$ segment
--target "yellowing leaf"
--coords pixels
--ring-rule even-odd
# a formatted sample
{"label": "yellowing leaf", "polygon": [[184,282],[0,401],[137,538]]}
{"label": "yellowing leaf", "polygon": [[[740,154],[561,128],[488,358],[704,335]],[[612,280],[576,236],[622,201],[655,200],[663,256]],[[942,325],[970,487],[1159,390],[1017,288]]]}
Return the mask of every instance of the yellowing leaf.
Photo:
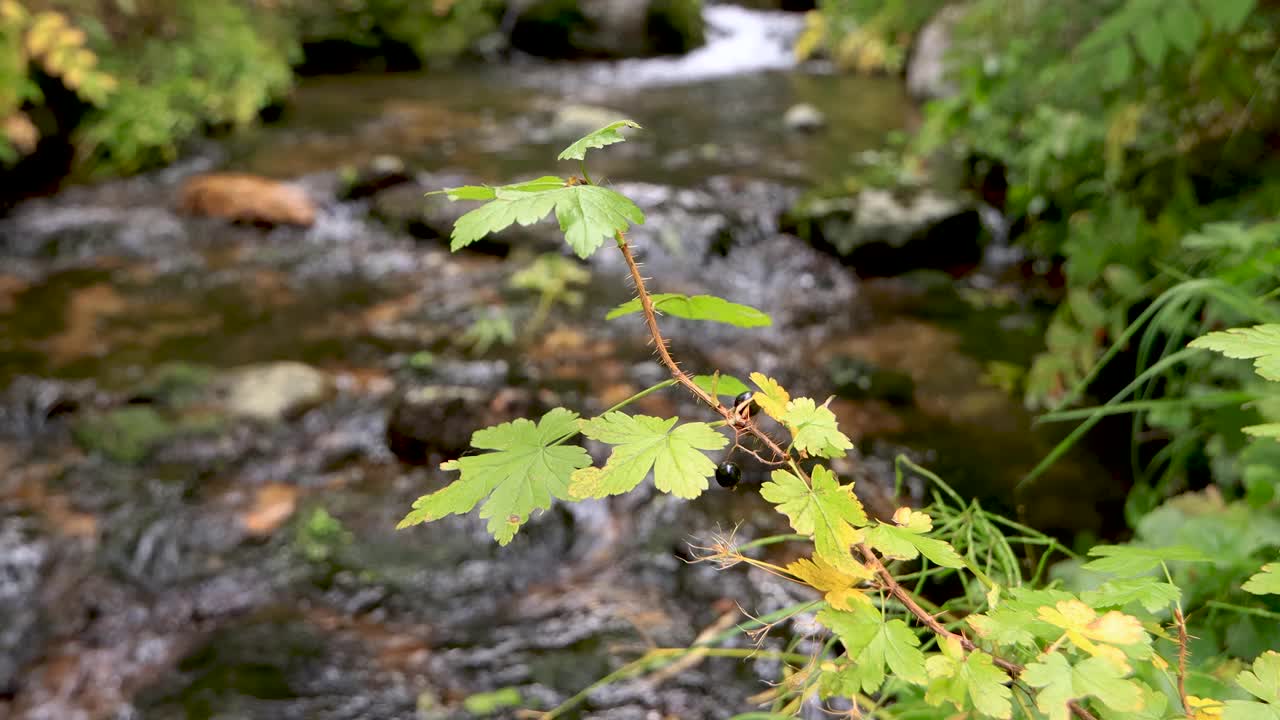
{"label": "yellowing leaf", "polygon": [[782,421],[792,432],[794,447],[801,452],[826,458],[843,457],[846,451],[854,446],[849,438],[838,430],[836,418],[829,408],[817,405],[813,399],[801,397],[786,404]]}
{"label": "yellowing leaf", "polygon": [[489,519],[488,530],[503,546],[509,542],[534,509],[550,508],[552,498],[568,499],[567,488],[571,472],[590,463],[590,457],[582,447],[554,444],[577,430],[577,414],[562,408],[555,408],[544,415],[536,425],[531,420],[521,419],[477,431],[473,434],[471,443],[474,448],[495,451],[460,458],[443,464],[441,469],[462,471],[459,478],[439,491],[419,498],[413,505],[413,510],[397,525],[398,529],[456,514],[468,513],[479,501],[487,499],[479,516]]}
{"label": "yellowing leaf", "polygon": [[770,417],[779,423],[783,423],[787,405],[791,399],[789,393],[774,379],[757,372],[752,372],[749,378],[760,390],[754,393],[753,398],[758,407]]}
{"label": "yellowing leaf", "polygon": [[825,599],[831,607],[841,610],[854,611],[854,603],[868,603],[870,599],[856,587],[862,582],[872,579],[873,575],[872,571],[856,561],[845,566],[856,570],[848,572],[835,567],[818,555],[811,559],[800,559],[787,566],[787,571],[825,594]]}
{"label": "yellowing leaf", "polygon": [[818,466],[812,470],[812,487],[790,472],[777,470],[772,473],[772,479],[761,487],[761,496],[776,506],[780,512],[788,517],[792,527],[797,533],[813,536],[818,557],[840,570],[855,575],[864,568],[852,558],[851,546],[863,539],[859,527],[865,525],[867,519],[861,504],[853,492],[853,485],[840,485],[834,474],[824,467]]}
{"label": "yellowing leaf", "polygon": [[1224,702],[1213,698],[1204,698],[1189,694],[1186,698],[1188,709],[1192,711],[1193,716],[1193,720],[1216,720],[1222,717],[1224,708]]}
{"label": "yellowing leaf", "polygon": [[716,464],[703,452],[723,448],[729,440],[706,423],[686,423],[672,429],[678,420],[611,412],[582,424],[582,431],[586,436],[615,446],[604,468],[587,468],[574,472],[569,490],[574,498],[596,498],[625,493],[635,488],[652,470],[656,487],[661,491],[688,499],[698,497],[708,486],[707,479],[715,473]]}
{"label": "yellowing leaf", "polygon": [[[1117,668],[1127,672],[1129,667],[1124,652],[1114,646],[1137,645],[1150,639],[1137,618],[1114,611],[1110,611],[1099,617],[1093,609],[1078,600],[1059,601],[1054,607],[1039,607],[1039,619],[1064,630],[1067,637],[1076,647],[1094,656],[1106,658],[1114,663]],[[1095,643],[1107,643],[1102,646]]]}

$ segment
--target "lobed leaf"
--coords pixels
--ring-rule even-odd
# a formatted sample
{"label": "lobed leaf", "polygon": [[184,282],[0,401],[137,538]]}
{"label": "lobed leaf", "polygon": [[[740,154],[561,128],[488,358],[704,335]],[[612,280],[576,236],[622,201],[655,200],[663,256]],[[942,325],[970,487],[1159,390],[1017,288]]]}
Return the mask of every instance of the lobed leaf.
{"label": "lobed leaf", "polygon": [[1176,586],[1152,577],[1141,577],[1130,579],[1113,579],[1094,589],[1081,593],[1081,600],[1093,608],[1120,607],[1136,602],[1140,604],[1148,611],[1153,613],[1177,603],[1181,597],[1181,590]]}
{"label": "lobed leaf", "polygon": [[844,645],[846,656],[853,662],[838,672],[842,676],[835,681],[844,689],[872,693],[878,692],[886,679],[886,665],[894,676],[905,681],[921,685],[928,683],[925,667],[925,657],[919,649],[920,639],[901,619],[885,621],[880,612],[874,605],[867,604],[848,612],[825,607],[817,616],[818,622],[832,630]]}
{"label": "lobed leaf", "polygon": [[1118,675],[1112,665],[1103,658],[1087,658],[1073,667],[1065,656],[1057,651],[1044,656],[1027,666],[1022,677],[1028,684],[1041,689],[1036,698],[1037,707],[1052,720],[1067,720],[1071,714],[1068,704],[1071,700],[1080,700],[1094,696],[1113,710],[1121,712],[1136,712],[1144,707],[1144,693],[1139,685]]}
{"label": "lobed leaf", "polygon": [[788,471],[776,470],[772,473],[772,479],[761,487],[761,495],[789,519],[792,527],[797,533],[814,536],[817,556],[836,568],[855,575],[863,566],[852,558],[851,546],[862,539],[860,528],[866,524],[867,518],[862,506],[853,492],[853,485],[840,485],[834,474],[824,467],[818,466],[812,470],[812,488],[800,478]]}
{"label": "lobed leaf", "polygon": [[656,489],[687,499],[695,498],[708,487],[708,478],[715,473],[716,464],[702,451],[722,449],[729,440],[709,425],[701,422],[687,423],[673,429],[678,420],[612,412],[583,423],[582,431],[587,437],[615,446],[604,468],[589,467],[574,471],[569,491],[573,498],[597,498],[624,493],[634,489],[652,470]]}
{"label": "lobed leaf", "polygon": [[641,129],[640,125],[630,120],[619,120],[587,134],[570,145],[557,156],[557,160],[584,160],[589,149],[599,149],[615,143],[623,142],[627,139],[620,132],[623,127]]}
{"label": "lobed leaf", "polygon": [[770,417],[776,421],[782,423],[786,412],[786,407],[791,399],[789,393],[774,379],[758,372],[754,372],[748,377],[760,390],[753,395],[754,402]]}
{"label": "lobed leaf", "polygon": [[697,375],[692,378],[693,382],[710,395],[736,397],[742,393],[749,392],[749,388],[740,380],[732,376],[717,373],[713,375]]}
{"label": "lobed leaf", "polygon": [[1242,589],[1250,593],[1259,595],[1266,594],[1280,594],[1280,563],[1270,563],[1262,567],[1260,571],[1252,576],[1242,585]]}
{"label": "lobed leaf", "polygon": [[846,450],[852,449],[853,443],[849,438],[839,431],[835,415],[825,406],[818,406],[813,399],[801,397],[786,404],[782,422],[791,430],[794,447],[801,452],[826,458],[843,457]]}
{"label": "lobed leaf", "polygon": [[977,649],[966,655],[957,638],[947,637],[940,642],[941,654],[929,657],[926,663],[926,671],[930,679],[925,698],[928,703],[936,706],[948,701],[962,711],[972,706],[981,713],[1000,720],[1008,720],[1012,717],[1011,691],[1005,684],[1009,679],[1005,673],[995,666],[990,655]]}
{"label": "lobed leaf", "polygon": [[1280,654],[1275,651],[1266,651],[1255,660],[1250,670],[1241,671],[1236,677],[1236,684],[1260,701],[1238,700],[1228,700],[1222,713],[1222,720],[1277,720],[1280,716]]}
{"label": "lobed leaf", "polygon": [[[723,323],[745,328],[763,327],[772,325],[772,317],[757,309],[749,306],[731,302],[720,297],[709,295],[690,296],[673,293],[659,293],[650,296],[655,309],[679,318]],[[620,305],[607,313],[606,321],[643,311],[641,300],[637,298]]]}
{"label": "lobed leaf", "polygon": [[858,604],[865,604],[870,602],[869,598],[857,588],[861,583],[872,579],[874,575],[871,570],[856,561],[851,565],[845,565],[849,570],[842,570],[830,564],[820,556],[816,556],[812,559],[803,558],[789,564],[785,570],[824,594],[824,598],[830,607],[840,610],[853,611]]}
{"label": "lobed leaf", "polygon": [[931,519],[926,513],[912,511],[906,507],[895,512],[893,525],[882,522],[867,531],[867,543],[876,549],[886,558],[902,560],[912,560],[922,555],[939,566],[951,568],[964,568],[964,561],[948,543],[942,540],[926,537],[922,534],[932,529]]}
{"label": "lobed leaf", "polygon": [[1209,562],[1210,558],[1195,548],[1185,545],[1152,548],[1129,545],[1098,545],[1088,551],[1089,556],[1100,558],[1084,564],[1083,568],[1105,573],[1131,576],[1146,573],[1156,568],[1163,562],[1179,561],[1184,562]]}
{"label": "lobed leaf", "polygon": [[1233,359],[1254,359],[1254,368],[1259,375],[1268,380],[1280,382],[1280,324],[1269,324],[1245,328],[1234,328],[1223,331],[1209,333],[1192,341],[1190,347],[1212,350]]}
{"label": "lobed leaf", "polygon": [[441,469],[461,471],[461,475],[449,485],[434,493],[420,497],[413,505],[413,510],[398,524],[397,529],[471,511],[481,500],[485,500],[480,516],[488,520],[487,529],[503,546],[511,540],[533,510],[550,508],[552,498],[569,499],[567,489],[570,476],[575,469],[589,465],[590,457],[582,447],[555,444],[562,439],[577,432],[577,414],[563,408],[555,408],[544,415],[536,425],[530,420],[521,419],[477,431],[473,434],[471,443],[474,448],[493,452],[467,456],[442,464]]}

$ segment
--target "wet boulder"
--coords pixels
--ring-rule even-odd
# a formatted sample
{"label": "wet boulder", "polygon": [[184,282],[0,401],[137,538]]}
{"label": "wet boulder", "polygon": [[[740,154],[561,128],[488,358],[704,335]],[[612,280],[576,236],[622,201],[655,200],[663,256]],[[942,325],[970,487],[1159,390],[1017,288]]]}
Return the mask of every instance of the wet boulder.
{"label": "wet boulder", "polygon": [[508,389],[496,392],[470,387],[442,385],[412,385],[402,391],[393,406],[387,424],[387,443],[393,454],[406,464],[427,464],[458,456],[469,450],[472,433],[484,427],[522,417],[535,417],[547,409],[528,393]]}
{"label": "wet boulder", "polygon": [[212,173],[192,177],[180,188],[178,204],[182,211],[194,215],[215,217],[237,222],[274,226],[283,224],[308,227],[315,223],[317,206],[304,190],[294,185],[254,175],[233,173]]}
{"label": "wet boulder", "polygon": [[286,361],[245,366],[231,371],[217,382],[218,401],[224,411],[233,416],[268,422],[276,422],[293,417],[319,404],[329,397],[334,387],[328,374],[302,363]]}
{"label": "wet boulder", "polygon": [[354,200],[368,197],[393,186],[410,182],[412,178],[403,160],[393,155],[377,155],[362,167],[347,167],[340,172],[340,181],[339,198],[346,200]]}
{"label": "wet boulder", "polygon": [[511,44],[517,49],[536,56],[561,58],[584,57],[609,58],[641,57],[686,52],[705,43],[705,30],[701,10],[702,0],[534,0],[519,11],[512,25]]}
{"label": "wet boulder", "polygon": [[826,119],[823,113],[813,105],[806,103],[799,103],[788,108],[783,117],[783,123],[788,131],[803,133],[813,133],[826,126]]}
{"label": "wet boulder", "polygon": [[967,8],[964,4],[948,4],[941,8],[926,24],[915,38],[908,59],[906,70],[906,83],[909,94],[917,100],[924,101],[949,97],[957,92],[955,86],[948,74],[946,58],[952,47],[952,37],[957,25],[963,18]]}
{"label": "wet boulder", "polygon": [[946,194],[933,190],[867,188],[853,195],[830,196],[812,195],[801,200],[783,214],[779,224],[783,230],[797,235],[818,247],[835,253],[864,277],[894,276],[918,269],[964,270],[980,262],[983,250],[983,234],[979,214],[972,201],[960,196]]}

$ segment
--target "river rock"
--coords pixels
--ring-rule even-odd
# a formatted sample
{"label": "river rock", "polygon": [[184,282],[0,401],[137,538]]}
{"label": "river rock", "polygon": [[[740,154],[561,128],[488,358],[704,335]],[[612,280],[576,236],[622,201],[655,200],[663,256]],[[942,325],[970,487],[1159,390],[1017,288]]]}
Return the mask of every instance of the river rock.
{"label": "river rock", "polygon": [[430,464],[434,461],[457,457],[469,449],[472,433],[478,429],[520,417],[537,417],[545,408],[527,393],[507,389],[496,392],[470,387],[442,385],[414,384],[403,390],[394,404],[387,423],[387,443],[393,454],[406,464]]}
{"label": "river rock", "polygon": [[339,192],[339,197],[345,200],[353,200],[368,197],[393,186],[412,181],[403,159],[393,155],[377,155],[367,164],[359,168],[349,167],[341,173],[342,186]]}
{"label": "river rock", "polygon": [[827,197],[813,196],[803,199],[785,213],[779,222],[783,230],[796,234],[817,246],[834,252],[865,277],[895,276],[918,268],[961,269],[980,262],[983,248],[980,218],[972,202],[961,196],[947,195],[937,191],[908,189],[896,191],[870,187],[852,196]]}
{"label": "river rock", "polygon": [[705,28],[701,12],[702,0],[530,0],[518,14],[512,27],[511,42],[516,49],[537,56],[562,58],[577,57],[619,58],[682,53],[699,46],[705,41]]}
{"label": "river rock", "polygon": [[951,50],[953,33],[958,23],[963,17],[968,8],[963,4],[948,4],[940,9],[926,24],[918,34],[910,51],[906,71],[906,82],[909,95],[920,101],[950,97],[957,91],[947,72],[947,55]]}
{"label": "river rock", "polygon": [[332,384],[328,375],[303,363],[286,361],[247,366],[231,371],[218,381],[218,393],[223,410],[230,415],[271,422],[278,421],[294,416],[324,401],[332,391]]}
{"label": "river rock", "polygon": [[195,176],[186,181],[179,193],[179,207],[186,213],[222,218],[236,222],[270,225],[290,224],[307,227],[314,224],[317,212],[316,205],[304,190],[294,185],[254,175],[230,173],[215,173]]}
{"label": "river rock", "polygon": [[826,123],[826,119],[823,113],[813,105],[806,103],[801,103],[791,106],[785,113],[783,119],[784,126],[790,131],[801,132],[814,132],[824,127]]}

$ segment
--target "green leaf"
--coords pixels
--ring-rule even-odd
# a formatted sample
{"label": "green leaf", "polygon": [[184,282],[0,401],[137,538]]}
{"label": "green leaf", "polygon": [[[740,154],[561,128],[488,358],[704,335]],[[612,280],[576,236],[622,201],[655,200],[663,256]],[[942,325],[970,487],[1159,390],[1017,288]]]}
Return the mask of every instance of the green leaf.
{"label": "green leaf", "polygon": [[922,535],[932,529],[932,522],[928,515],[902,507],[894,515],[895,524],[880,523],[867,531],[867,542],[888,559],[911,560],[922,555],[939,566],[953,568],[964,568],[964,561],[947,542]]}
{"label": "green leaf", "polygon": [[562,178],[548,177],[497,188],[466,186],[448,191],[452,199],[490,199],[488,203],[466,213],[455,223],[451,238],[451,249],[456,251],[516,223],[526,226],[537,222],[554,210],[566,240],[580,257],[587,258],[609,237],[644,221],[643,212],[626,197],[610,189],[592,185],[565,186]]}
{"label": "green leaf", "polygon": [[1189,54],[1195,51],[1201,34],[1203,24],[1200,16],[1191,5],[1190,0],[1167,0],[1165,10],[1161,17],[1161,23],[1165,34],[1170,43],[1184,53]]}
{"label": "green leaf", "polygon": [[1280,594],[1280,563],[1273,563],[1262,566],[1262,570],[1251,577],[1242,585],[1242,589],[1250,593],[1259,595],[1266,594]]}
{"label": "green leaf", "polygon": [[925,698],[928,703],[936,706],[947,701],[963,711],[972,706],[985,715],[1003,720],[1007,720],[1012,716],[1011,691],[1005,684],[1009,681],[1008,675],[995,666],[990,655],[979,650],[965,654],[956,638],[946,638],[940,643],[942,654],[931,656],[926,662],[926,670],[930,680]]}
{"label": "green leaf", "polygon": [[1134,30],[1133,37],[1139,53],[1150,67],[1157,70],[1161,68],[1168,48],[1166,38],[1162,27],[1153,22],[1144,22],[1137,25]]}
{"label": "green leaf", "polygon": [[[720,297],[709,295],[688,296],[674,293],[651,294],[651,300],[656,310],[679,318],[723,323],[745,328],[772,326],[772,317],[757,309],[749,306],[731,302]],[[610,320],[627,315],[641,312],[643,308],[638,297],[610,310],[605,319]]]}
{"label": "green leaf", "polygon": [[610,189],[592,185],[578,185],[558,192],[569,192],[556,202],[556,215],[567,242],[581,258],[587,258],[608,238],[628,230],[630,224],[644,224],[644,214],[630,199]]}
{"label": "green leaf", "polygon": [[860,686],[863,693],[876,693],[884,683],[886,664],[895,677],[915,684],[924,685],[928,680],[925,670],[925,657],[919,649],[920,639],[901,619],[895,619],[885,622],[878,609],[871,605],[860,605],[852,612],[824,608],[817,616],[818,622],[831,629],[840,639],[845,648],[846,656],[852,660],[852,665],[841,672],[847,675],[841,684],[847,688],[854,684]]}
{"label": "green leaf", "polygon": [[1101,79],[1104,86],[1108,88],[1115,88],[1127,82],[1132,75],[1133,56],[1131,51],[1125,43],[1118,43],[1110,47],[1105,56]]}
{"label": "green leaf", "polygon": [[1064,655],[1054,652],[1027,666],[1022,677],[1029,685],[1042,689],[1037,695],[1037,707],[1052,720],[1066,720],[1070,715],[1068,701],[1094,697],[1114,710],[1125,712],[1139,711],[1144,705],[1143,691],[1135,682],[1120,678],[1111,662],[1103,658],[1091,657],[1072,667]]}
{"label": "green leaf", "polygon": [[1275,651],[1267,651],[1258,657],[1254,662],[1251,670],[1241,671],[1236,678],[1236,684],[1263,702],[1236,700],[1228,700],[1222,714],[1223,720],[1275,720],[1280,717],[1280,654]]}
{"label": "green leaf", "polygon": [[1237,32],[1242,26],[1254,9],[1255,0],[1201,0],[1202,8],[1215,29],[1231,33]]}
{"label": "green leaf", "polygon": [[812,470],[812,488],[796,475],[783,470],[774,470],[772,479],[761,487],[761,496],[767,501],[777,506],[778,511],[787,516],[793,529],[800,534],[813,536],[818,556],[834,567],[850,572],[856,572],[859,566],[852,557],[851,546],[861,540],[862,536],[858,528],[866,524],[867,518],[861,504],[853,492],[853,485],[840,485],[834,474],[824,467],[818,466]]}
{"label": "green leaf", "polygon": [[965,619],[983,639],[998,645],[1017,644],[1036,649],[1038,640],[1055,641],[1062,633],[1061,629],[1042,621],[1037,613],[1041,606],[1050,606],[1073,597],[1070,593],[1058,590],[1031,590],[1024,587],[1007,588],[997,607],[982,615],[970,615]]}
{"label": "green leaf", "polygon": [[742,393],[749,392],[749,388],[740,380],[732,376],[721,374],[717,376],[707,375],[697,375],[692,378],[695,384],[708,393],[723,396],[736,397]]}
{"label": "green leaf", "polygon": [[1255,359],[1254,368],[1259,375],[1268,380],[1280,382],[1280,324],[1257,325],[1250,328],[1235,328],[1207,334],[1192,341],[1189,347],[1213,350],[1233,359]]}
{"label": "green leaf", "polygon": [[1154,548],[1141,547],[1130,545],[1099,545],[1090,549],[1088,555],[1099,558],[1081,566],[1092,571],[1128,576],[1141,575],[1161,565],[1161,561],[1208,562],[1212,559],[1193,547],[1182,545]]}
{"label": "green leaf", "polygon": [[660,491],[688,499],[698,497],[708,486],[707,478],[714,474],[716,465],[704,452],[723,448],[728,442],[727,438],[707,424],[701,422],[687,423],[673,429],[679,418],[666,419],[641,415],[632,416],[621,412],[611,412],[583,423],[582,431],[587,437],[615,446],[604,468],[585,468],[574,472],[569,492],[575,498],[597,498],[624,493],[634,489],[652,470],[655,485]]}
{"label": "green leaf", "polygon": [[851,440],[838,430],[836,417],[826,405],[818,406],[812,398],[799,397],[787,403],[782,422],[791,429],[794,447],[804,453],[828,458],[843,457],[846,451],[853,447]]}
{"label": "green leaf", "polygon": [[1081,593],[1081,600],[1093,608],[1121,607],[1137,601],[1147,610],[1154,613],[1179,601],[1182,593],[1178,587],[1151,577],[1140,577],[1131,579],[1112,579],[1095,589]]}
{"label": "green leaf", "polygon": [[1280,439],[1280,423],[1267,423],[1263,424],[1253,425],[1241,428],[1242,432],[1250,436],[1276,439]]}
{"label": "green leaf", "polygon": [[396,527],[401,528],[469,511],[487,497],[479,516],[488,519],[488,531],[503,545],[509,542],[534,509],[549,509],[552,498],[569,499],[567,489],[570,476],[575,469],[589,465],[590,457],[582,447],[553,444],[577,431],[577,414],[563,408],[555,408],[544,415],[536,425],[530,420],[522,419],[475,431],[470,442],[474,448],[495,451],[461,458],[443,464],[441,469],[462,471],[460,477],[440,491],[420,497],[413,505],[413,509]]}
{"label": "green leaf", "polygon": [[641,129],[641,125],[629,120],[620,120],[609,124],[584,136],[573,143],[557,156],[558,160],[584,159],[588,150],[594,148],[598,149],[616,143],[623,142],[627,139],[620,132],[623,127]]}

